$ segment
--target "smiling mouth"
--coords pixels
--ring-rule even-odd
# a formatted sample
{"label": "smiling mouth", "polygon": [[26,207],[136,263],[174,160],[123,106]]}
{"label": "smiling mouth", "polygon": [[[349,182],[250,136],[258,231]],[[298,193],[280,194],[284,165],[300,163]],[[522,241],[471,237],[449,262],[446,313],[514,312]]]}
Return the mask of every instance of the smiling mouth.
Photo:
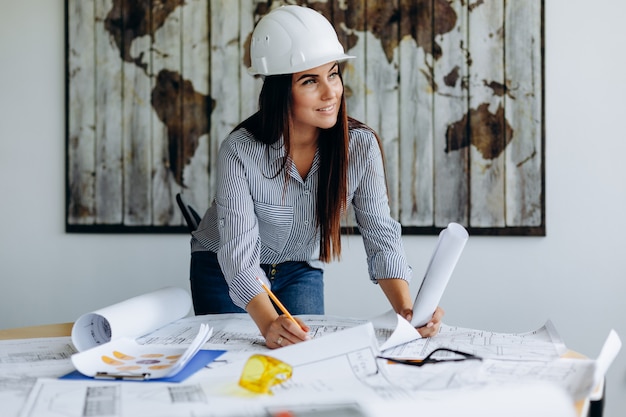
{"label": "smiling mouth", "polygon": [[326,107],[320,108],[316,111],[325,112],[332,111],[335,107],[334,103],[333,105],[328,106]]}

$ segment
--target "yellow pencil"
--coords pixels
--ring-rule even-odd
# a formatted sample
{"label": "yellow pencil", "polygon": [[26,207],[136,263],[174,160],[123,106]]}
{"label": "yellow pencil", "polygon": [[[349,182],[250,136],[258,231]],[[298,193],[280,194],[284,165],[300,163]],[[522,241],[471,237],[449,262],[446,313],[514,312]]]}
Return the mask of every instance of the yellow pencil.
{"label": "yellow pencil", "polygon": [[257,277],[256,278],[271,299],[278,307],[284,314],[287,317],[292,321],[299,327],[301,327],[300,325],[295,319],[289,312],[286,308],[278,299],[268,287],[264,284],[262,280]]}

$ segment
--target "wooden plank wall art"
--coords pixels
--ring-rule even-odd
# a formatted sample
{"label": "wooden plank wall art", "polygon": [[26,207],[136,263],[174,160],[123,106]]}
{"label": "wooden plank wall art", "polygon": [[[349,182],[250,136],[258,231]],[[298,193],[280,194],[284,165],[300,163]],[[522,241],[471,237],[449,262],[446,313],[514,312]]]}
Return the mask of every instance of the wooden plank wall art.
{"label": "wooden plank wall art", "polygon": [[545,236],[543,65],[543,0],[318,0],[285,2],[249,0],[66,0],[67,48],[67,232],[186,232],[174,195],[181,192],[200,213],[207,208],[213,193],[217,148],[234,126],[255,111],[262,81],[247,74],[249,41],[255,22],[275,6],[298,3],[316,9],[332,21],[347,52],[358,57],[343,66],[349,113],[377,130],[383,140],[392,214],[403,225],[405,234],[435,234],[453,220],[464,225],[474,234]]}

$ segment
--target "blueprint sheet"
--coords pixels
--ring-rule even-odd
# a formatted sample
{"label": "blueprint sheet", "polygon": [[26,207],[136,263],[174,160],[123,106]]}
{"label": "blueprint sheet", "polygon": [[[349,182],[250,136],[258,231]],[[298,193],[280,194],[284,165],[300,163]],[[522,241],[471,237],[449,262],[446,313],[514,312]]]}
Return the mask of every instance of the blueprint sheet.
{"label": "blueprint sheet", "polygon": [[539,360],[554,359],[563,355],[568,350],[551,321],[547,321],[544,325],[533,331],[522,333],[503,333],[450,326],[443,323],[439,334],[434,337],[416,340],[384,351],[385,356],[422,358],[435,349],[441,347],[467,352],[484,358],[522,360]]}
{"label": "blueprint sheet", "polygon": [[[293,377],[273,390],[273,395],[254,395],[237,385],[242,363],[233,362],[215,369],[202,371],[183,384],[106,383],[102,382],[77,383],[48,379],[39,379],[19,416],[30,417],[85,416],[182,416],[186,417],[213,416],[267,416],[270,409],[287,408],[309,404],[313,406],[351,403],[359,406],[363,416],[372,417],[389,415],[390,409],[403,410],[418,409],[430,416],[458,415],[469,407],[481,415],[573,417],[573,403],[570,396],[557,386],[540,381],[530,383],[510,381],[506,384],[477,380],[467,377],[464,383],[455,387],[431,385],[428,389],[405,383],[403,370],[415,370],[419,368],[390,365],[384,360],[378,359],[378,344],[372,324],[368,323],[324,336],[311,341],[273,351],[272,355],[292,365],[294,369]],[[456,366],[453,373],[477,374],[481,366],[481,362],[466,362]],[[451,369],[438,368],[446,380]]]}
{"label": "blueprint sheet", "polygon": [[[311,328],[312,341],[274,350],[267,349],[254,323],[246,313],[182,318],[138,339],[143,344],[186,344],[195,336],[201,323],[209,323],[215,331],[204,349],[225,349],[229,352],[184,382],[174,384],[104,381],[65,381],[56,378],[72,370],[69,358],[74,351],[69,338],[31,339],[0,342],[1,400],[7,417],[30,417],[89,416],[102,417],[149,416],[266,416],[271,408],[310,404],[355,404],[362,408],[362,415],[376,417],[395,407],[419,407],[424,410],[432,409],[431,416],[443,415],[441,409],[453,414],[463,411],[453,409],[451,398],[459,399],[462,404],[474,404],[477,411],[517,417],[517,411],[509,409],[514,404],[529,415],[538,416],[529,401],[519,405],[520,393],[541,386],[550,398],[540,398],[555,406],[550,417],[571,415],[560,399],[571,405],[574,399],[588,396],[595,366],[594,360],[564,359],[559,357],[565,346],[550,322],[529,333],[504,334],[444,325],[440,334],[434,338],[416,339],[383,351],[386,356],[423,356],[439,345],[483,356],[484,361],[470,361],[414,367],[390,364],[378,358],[381,344],[396,330],[392,327],[376,327],[364,320],[326,316],[302,316]],[[244,362],[250,354],[259,352],[274,356],[292,365],[295,373],[290,380],[274,389],[274,396],[258,396],[245,391],[237,382]],[[507,400],[504,404],[485,400],[496,391]]]}

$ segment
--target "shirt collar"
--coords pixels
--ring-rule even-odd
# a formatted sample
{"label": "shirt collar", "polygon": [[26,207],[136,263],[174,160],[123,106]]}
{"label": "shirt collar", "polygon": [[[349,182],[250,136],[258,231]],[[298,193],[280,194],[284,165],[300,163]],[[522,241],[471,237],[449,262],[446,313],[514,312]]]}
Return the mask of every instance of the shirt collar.
{"label": "shirt collar", "polygon": [[[282,165],[283,160],[286,156],[285,154],[284,137],[281,135],[280,139],[274,143],[269,145],[268,159],[271,166],[275,166]],[[314,158],[312,166],[307,178],[316,172],[319,168],[320,162],[319,149],[317,149]],[[302,181],[302,180],[294,166],[292,167],[293,171],[291,175],[298,179]]]}

